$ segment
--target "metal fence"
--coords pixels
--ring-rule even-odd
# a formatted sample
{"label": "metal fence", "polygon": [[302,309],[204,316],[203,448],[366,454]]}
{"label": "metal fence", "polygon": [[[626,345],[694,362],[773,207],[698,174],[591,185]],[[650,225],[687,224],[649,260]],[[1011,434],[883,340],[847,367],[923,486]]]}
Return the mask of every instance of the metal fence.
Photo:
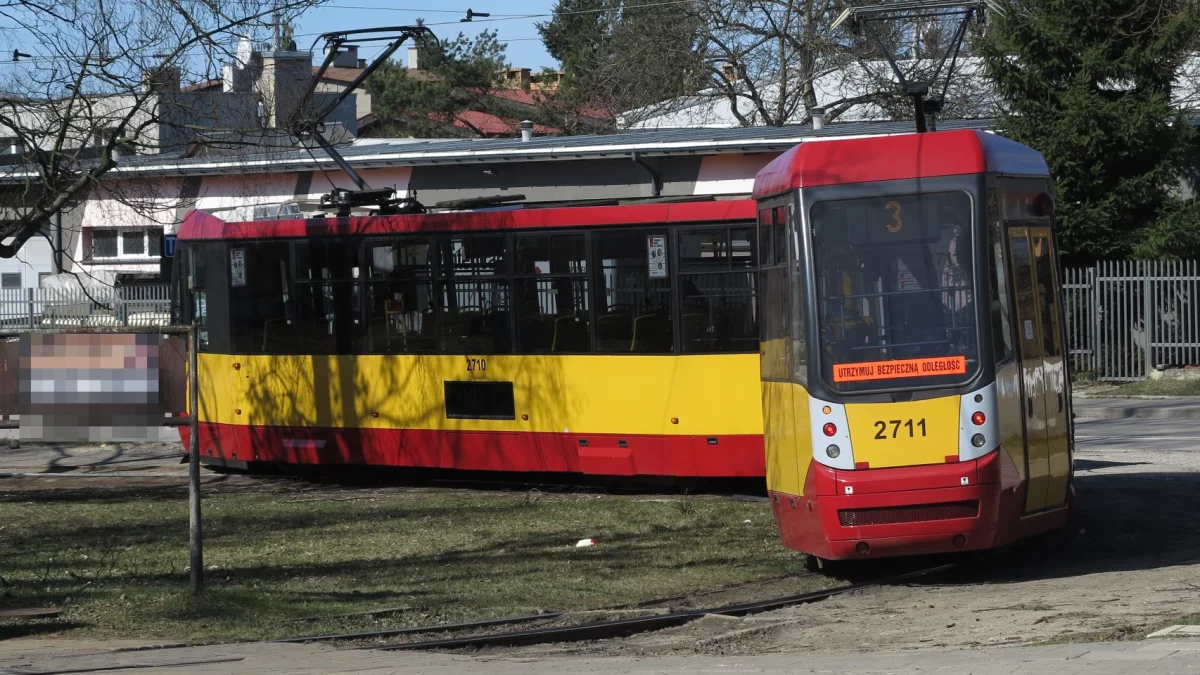
{"label": "metal fence", "polygon": [[1179,366],[1200,364],[1200,308],[1196,302],[1200,289],[1200,264],[1195,261],[1104,261],[1091,267],[1065,270],[1064,303],[1071,360],[1074,370],[1092,372],[1105,381],[1142,381],[1155,366]]}
{"label": "metal fence", "polygon": [[0,327],[8,329],[125,326],[167,326],[170,322],[169,286],[164,284],[125,287],[63,288],[9,289],[0,290]]}

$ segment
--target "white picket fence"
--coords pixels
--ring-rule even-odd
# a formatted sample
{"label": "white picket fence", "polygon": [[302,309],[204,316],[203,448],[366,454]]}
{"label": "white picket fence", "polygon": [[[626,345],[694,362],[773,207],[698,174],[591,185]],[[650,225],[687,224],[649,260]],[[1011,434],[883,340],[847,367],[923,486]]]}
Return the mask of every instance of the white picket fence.
{"label": "white picket fence", "polygon": [[7,328],[20,328],[146,326],[170,325],[169,285],[164,284],[122,287],[65,288],[9,289],[0,290],[0,326]]}

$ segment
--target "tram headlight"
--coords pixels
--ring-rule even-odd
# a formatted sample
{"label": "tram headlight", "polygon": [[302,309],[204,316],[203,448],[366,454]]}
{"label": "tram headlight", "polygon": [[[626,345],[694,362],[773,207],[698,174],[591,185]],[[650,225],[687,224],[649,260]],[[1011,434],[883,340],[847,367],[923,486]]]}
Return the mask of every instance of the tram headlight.
{"label": "tram headlight", "polygon": [[971,441],[972,445],[977,448],[981,448],[985,445],[986,441],[984,434],[976,434],[972,436]]}
{"label": "tram headlight", "polygon": [[837,459],[840,455],[840,450],[839,446],[835,444],[832,444],[827,447],[826,452],[827,456],[832,459]]}

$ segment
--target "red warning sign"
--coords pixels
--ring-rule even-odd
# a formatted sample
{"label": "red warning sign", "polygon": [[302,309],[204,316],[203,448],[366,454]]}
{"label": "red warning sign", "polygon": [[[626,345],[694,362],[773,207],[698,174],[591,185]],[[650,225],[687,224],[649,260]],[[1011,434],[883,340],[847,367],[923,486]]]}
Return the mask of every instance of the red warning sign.
{"label": "red warning sign", "polygon": [[945,357],[842,364],[834,364],[833,369],[834,382],[845,382],[939,376],[965,374],[967,371],[966,356],[951,356]]}

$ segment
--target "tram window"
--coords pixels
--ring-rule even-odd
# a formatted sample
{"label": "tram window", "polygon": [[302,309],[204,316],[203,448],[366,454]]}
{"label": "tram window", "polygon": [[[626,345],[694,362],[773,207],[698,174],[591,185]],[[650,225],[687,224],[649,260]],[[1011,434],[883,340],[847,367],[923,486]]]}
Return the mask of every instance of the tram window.
{"label": "tram window", "polygon": [[764,267],[773,265],[773,252],[774,248],[772,240],[772,224],[774,216],[774,209],[764,209],[759,211],[758,216],[758,235],[759,247],[758,252],[761,263]]}
{"label": "tram window", "polygon": [[287,308],[290,282],[289,263],[289,249],[287,243],[253,243],[245,245],[245,283],[230,288],[232,316],[232,352],[242,354],[287,352],[292,338],[292,328],[289,324]]}
{"label": "tram window", "polygon": [[432,279],[434,268],[433,247],[428,240],[421,239],[401,240],[367,241],[364,259],[368,281],[383,279]]}
{"label": "tram window", "polygon": [[1061,342],[1059,338],[1059,316],[1053,280],[1053,260],[1050,255],[1050,244],[1048,238],[1041,236],[1031,238],[1035,260],[1035,271],[1038,297],[1040,301],[1040,311],[1045,357],[1061,357]]}
{"label": "tram window", "polygon": [[518,313],[518,352],[523,353],[576,353],[589,352],[591,348],[590,311],[585,238],[582,234],[518,236],[515,240],[517,255],[515,288]]}
{"label": "tram window", "polygon": [[227,291],[222,275],[227,273],[224,260],[228,255],[228,248],[223,242],[188,243],[185,261],[187,272],[186,284],[189,293],[188,312],[190,318],[198,327],[198,351],[220,350],[227,344],[223,336],[225,320],[219,315],[210,315],[210,307],[223,307]]}
{"label": "tram window", "polygon": [[1007,275],[1004,265],[1003,245],[996,240],[996,233],[990,230],[991,249],[988,256],[991,313],[993,352],[995,363],[999,364],[1015,357],[1015,351],[1013,343],[1007,286]]}
{"label": "tram window", "polygon": [[745,352],[758,350],[758,331],[755,302],[755,274],[753,270],[753,229],[721,229],[683,230],[678,235],[680,268],[679,283],[680,288],[682,349],[684,353],[722,352]]}
{"label": "tram window", "polygon": [[302,241],[295,244],[296,277],[298,281],[319,281],[323,280],[334,281],[357,279],[359,275],[359,269],[357,257],[358,249],[357,243],[352,240],[322,240],[310,242]]}
{"label": "tram window", "polygon": [[787,224],[786,207],[781,206],[775,208],[772,229],[773,265],[783,265],[787,263]]}
{"label": "tram window", "polygon": [[365,292],[366,322],[362,351],[366,353],[408,353],[437,351],[437,339],[433,278],[435,262],[433,245],[427,239],[416,238],[403,240],[367,241],[364,261],[367,268]]}
{"label": "tram window", "polygon": [[323,282],[314,283],[298,282],[295,289],[293,332],[287,343],[292,353],[309,354],[355,354],[360,332],[359,319],[359,284],[352,282]]}
{"label": "tram window", "polygon": [[509,298],[509,287],[506,280],[476,280],[464,278],[458,278],[452,281],[441,282],[438,287],[437,306],[442,309],[437,318],[440,330],[440,350],[450,353],[471,353],[494,354],[511,353],[511,316]]}
{"label": "tram window", "polygon": [[505,237],[500,236],[455,236],[439,241],[439,261],[441,281],[435,291],[438,314],[439,350],[452,353],[483,353],[492,354],[512,352],[512,320],[507,273],[508,254]]}
{"label": "tram window", "polygon": [[596,233],[593,237],[593,268],[597,270],[596,317],[596,349],[602,353],[669,353],[673,351],[673,336],[670,276],[651,277],[648,262],[652,237],[668,239],[662,230],[634,230],[632,231]]}
{"label": "tram window", "polygon": [[[812,207],[811,219],[816,232],[813,275],[819,303],[817,313],[823,374],[832,390],[850,392],[906,386],[943,385],[970,378],[979,366],[973,268],[973,214],[971,198],[965,191],[819,202]],[[943,375],[923,375],[898,379],[863,376],[849,370],[835,370],[835,366],[941,357],[961,357],[967,371]]]}
{"label": "tram window", "polygon": [[364,353],[408,353],[437,351],[436,316],[434,312],[434,294],[432,283],[417,281],[389,281],[368,282],[366,290],[367,322],[364,349]]}
{"label": "tram window", "polygon": [[517,261],[515,272],[518,275],[545,275],[584,274],[587,270],[585,242],[583,234],[570,234],[566,235],[543,235],[521,236],[516,237]]}

